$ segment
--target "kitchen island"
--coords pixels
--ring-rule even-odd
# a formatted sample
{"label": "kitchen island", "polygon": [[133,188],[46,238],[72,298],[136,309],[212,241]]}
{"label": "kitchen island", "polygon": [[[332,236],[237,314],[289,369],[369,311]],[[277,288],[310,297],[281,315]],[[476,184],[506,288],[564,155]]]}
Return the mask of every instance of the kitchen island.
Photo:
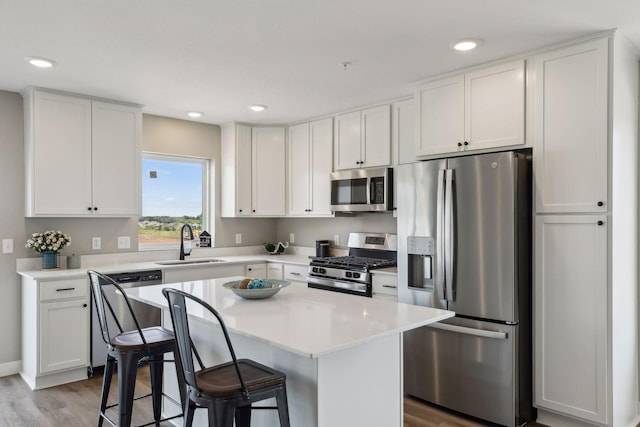
{"label": "kitchen island", "polygon": [[[286,373],[291,426],[331,427],[342,426],[401,427],[403,421],[402,353],[402,332],[452,317],[454,312],[391,302],[292,285],[283,289],[273,297],[265,300],[244,300],[221,285],[243,277],[227,278],[176,283],[131,289],[126,291],[131,298],[162,308],[164,326],[171,327],[167,303],[160,290],[166,287],[180,289],[206,301],[220,312],[229,330],[236,354],[241,358],[250,358]],[[194,317],[191,333],[196,345],[205,345],[204,363],[208,365],[229,361],[229,356],[220,329],[211,316],[198,307],[192,306],[189,313]],[[277,411],[253,411],[252,426],[278,426]],[[176,397],[174,371],[165,368],[167,393]],[[197,410],[194,425],[206,426],[206,410]],[[176,409],[167,407],[169,412]]]}

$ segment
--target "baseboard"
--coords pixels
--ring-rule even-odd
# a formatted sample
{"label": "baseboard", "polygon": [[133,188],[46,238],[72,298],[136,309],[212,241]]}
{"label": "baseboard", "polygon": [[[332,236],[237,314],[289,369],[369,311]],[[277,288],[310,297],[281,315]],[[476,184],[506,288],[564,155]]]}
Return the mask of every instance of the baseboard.
{"label": "baseboard", "polygon": [[597,426],[601,424],[592,423],[585,421],[581,421],[577,419],[562,415],[549,411],[542,410],[538,407],[537,413],[537,417],[536,422],[547,426],[558,427],[580,427]]}
{"label": "baseboard", "polygon": [[20,360],[16,360],[18,361],[14,361],[0,364],[0,377],[8,376],[12,375],[17,374],[20,372],[22,365],[22,361]]}

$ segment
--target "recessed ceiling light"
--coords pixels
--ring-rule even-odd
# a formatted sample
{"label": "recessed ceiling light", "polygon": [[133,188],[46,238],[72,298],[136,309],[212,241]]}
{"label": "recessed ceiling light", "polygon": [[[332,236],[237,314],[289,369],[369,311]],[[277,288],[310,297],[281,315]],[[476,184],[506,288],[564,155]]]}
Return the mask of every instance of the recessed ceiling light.
{"label": "recessed ceiling light", "polygon": [[187,113],[189,117],[196,118],[202,117],[203,115],[203,113],[195,111],[192,111]]}
{"label": "recessed ceiling light", "polygon": [[25,57],[25,60],[31,64],[32,65],[41,68],[50,68],[52,67],[57,63],[54,61],[46,58],[36,57]]}
{"label": "recessed ceiling light", "polygon": [[452,43],[452,47],[454,50],[461,51],[468,51],[474,49],[482,44],[482,40],[480,39],[463,39]]}
{"label": "recessed ceiling light", "polygon": [[248,106],[249,109],[255,112],[260,112],[266,110],[268,107],[265,105],[255,104],[253,104]]}

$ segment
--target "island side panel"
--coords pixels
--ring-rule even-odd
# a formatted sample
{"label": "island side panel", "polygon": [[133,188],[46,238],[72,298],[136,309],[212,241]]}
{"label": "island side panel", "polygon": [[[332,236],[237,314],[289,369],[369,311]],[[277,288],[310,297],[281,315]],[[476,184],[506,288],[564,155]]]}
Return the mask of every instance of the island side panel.
{"label": "island side panel", "polygon": [[[230,336],[237,358],[248,358],[281,371],[287,375],[287,391],[291,426],[318,427],[317,359],[308,358],[274,347],[267,343],[231,332]],[[190,332],[193,340],[200,352],[206,366],[212,365],[229,361],[230,357],[222,332],[219,326],[211,321],[192,320]],[[270,411],[259,410],[252,413],[251,427],[270,427],[279,425],[277,411]],[[174,399],[179,401],[175,370],[165,368],[165,392]],[[206,410],[202,409],[196,411],[193,427],[208,426]],[[164,410],[165,415],[175,415],[175,405],[165,401]],[[163,313],[163,322],[165,327],[172,329],[169,312],[165,309]],[[255,406],[276,406],[275,398],[260,402]]]}
{"label": "island side panel", "polygon": [[318,381],[319,427],[343,426],[401,427],[403,422],[402,364],[402,341],[401,334],[395,334],[335,352],[320,356],[318,360]]}

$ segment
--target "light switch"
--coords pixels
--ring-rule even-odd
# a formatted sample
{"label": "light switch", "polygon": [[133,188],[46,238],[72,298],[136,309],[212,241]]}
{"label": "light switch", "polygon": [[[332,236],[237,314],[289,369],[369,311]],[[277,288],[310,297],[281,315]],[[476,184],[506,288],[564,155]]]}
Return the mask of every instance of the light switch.
{"label": "light switch", "polygon": [[340,244],[340,236],[339,234],[335,234],[334,237],[334,244],[335,246],[339,246]]}
{"label": "light switch", "polygon": [[14,243],[13,239],[3,239],[2,241],[3,253],[13,253],[14,251]]}
{"label": "light switch", "polygon": [[101,248],[101,238],[99,237],[93,237],[92,240],[92,249],[95,250],[100,250]]}
{"label": "light switch", "polygon": [[241,244],[242,242],[242,234],[240,233],[236,233],[235,238],[235,243],[237,244]]}
{"label": "light switch", "polygon": [[290,233],[290,237],[289,241],[291,244],[295,243],[295,235],[294,233]]}

